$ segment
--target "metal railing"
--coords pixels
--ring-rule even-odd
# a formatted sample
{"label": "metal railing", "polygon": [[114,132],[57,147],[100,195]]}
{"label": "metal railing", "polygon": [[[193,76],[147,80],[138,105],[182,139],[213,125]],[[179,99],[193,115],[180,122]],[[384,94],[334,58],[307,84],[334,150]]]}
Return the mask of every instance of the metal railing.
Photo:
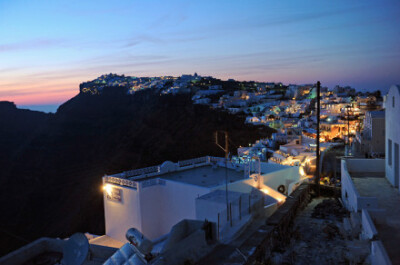
{"label": "metal railing", "polygon": [[216,157],[210,156],[209,159],[210,163],[213,162],[211,163],[225,162],[225,158],[221,157]]}
{"label": "metal railing", "polygon": [[[165,173],[161,164],[156,166],[148,167],[144,168],[125,171],[121,173],[110,176],[105,176],[107,182],[130,187],[137,188],[137,179],[144,179],[147,177],[154,177],[161,174]],[[176,167],[173,171],[177,171],[184,170],[185,168],[212,164],[217,163],[225,163],[225,158],[221,157],[206,156],[202,157],[175,162]],[[228,160],[227,163],[227,167],[233,169],[239,168],[242,164],[234,161]],[[250,163],[248,162],[244,164]]]}
{"label": "metal railing", "polygon": [[137,182],[130,180],[118,177],[106,176],[105,177],[105,182],[119,185],[124,186],[131,187],[135,189],[137,189]]}
{"label": "metal railing", "polygon": [[148,174],[161,172],[160,171],[160,166],[151,166],[153,167],[149,167],[138,169],[126,171],[124,173],[125,177],[129,178],[132,177]]}
{"label": "metal railing", "polygon": [[205,157],[202,157],[191,159],[180,161],[177,162],[178,167],[183,167],[193,165],[205,163],[209,163],[209,157],[207,156],[203,156]]}

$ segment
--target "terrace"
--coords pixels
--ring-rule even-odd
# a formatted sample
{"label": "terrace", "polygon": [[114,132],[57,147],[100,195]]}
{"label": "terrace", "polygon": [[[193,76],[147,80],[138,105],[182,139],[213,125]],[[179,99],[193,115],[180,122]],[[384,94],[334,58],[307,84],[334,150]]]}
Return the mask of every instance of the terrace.
{"label": "terrace", "polygon": [[376,261],[380,264],[390,264],[389,258],[394,264],[400,262],[400,254],[398,251],[396,243],[400,242],[400,210],[398,206],[400,205],[400,195],[395,187],[393,187],[385,177],[384,159],[347,159],[342,161],[342,201],[349,210],[361,213],[362,232],[362,236],[371,241],[371,256],[372,262]]}
{"label": "terrace", "polygon": [[[180,161],[176,163],[167,161],[160,165],[144,168],[126,171],[121,173],[103,177],[106,183],[116,184],[137,189],[138,182],[150,181],[157,181],[157,178],[171,180],[204,187],[211,187],[221,185],[225,183],[225,169],[227,172],[229,181],[232,182],[244,179],[249,177],[249,171],[246,177],[244,171],[244,165],[233,161],[228,161],[226,170],[225,168],[225,158],[206,156],[198,158]],[[217,167],[216,165],[220,165],[221,167]]]}

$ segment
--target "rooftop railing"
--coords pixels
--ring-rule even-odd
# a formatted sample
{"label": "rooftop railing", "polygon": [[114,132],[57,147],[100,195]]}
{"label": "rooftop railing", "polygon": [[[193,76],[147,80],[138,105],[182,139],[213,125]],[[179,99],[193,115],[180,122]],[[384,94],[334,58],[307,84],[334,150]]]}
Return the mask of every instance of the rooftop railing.
{"label": "rooftop railing", "polygon": [[[179,171],[197,167],[202,166],[214,164],[222,164],[225,162],[225,158],[219,157],[206,156],[202,157],[179,161],[177,163],[173,163],[169,162],[167,166],[163,164],[155,166],[138,169],[131,170],[109,176],[104,177],[106,182],[130,187],[137,189],[137,180],[143,180],[149,177],[154,177],[169,172]],[[233,169],[237,169],[241,167],[241,164],[233,161],[228,161],[227,167]]]}
{"label": "rooftop railing", "polygon": [[160,172],[160,166],[151,166],[153,167],[149,167],[138,169],[126,171],[125,170],[124,175],[128,178],[143,175],[154,173],[156,173]]}
{"label": "rooftop railing", "polygon": [[132,187],[132,188],[137,189],[137,182],[130,180],[119,177],[107,176],[105,176],[105,182],[110,183],[111,183],[123,186]]}
{"label": "rooftop railing", "polygon": [[178,167],[183,167],[193,165],[207,163],[211,162],[210,161],[210,157],[206,156],[205,156],[203,157],[202,157],[191,159],[180,161],[177,162]]}

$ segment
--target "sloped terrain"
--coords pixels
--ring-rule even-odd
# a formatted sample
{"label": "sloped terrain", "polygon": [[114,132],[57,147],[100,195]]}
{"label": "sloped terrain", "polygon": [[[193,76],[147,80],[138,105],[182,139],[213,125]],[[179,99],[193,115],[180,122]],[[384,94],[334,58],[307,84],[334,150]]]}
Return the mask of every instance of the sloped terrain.
{"label": "sloped terrain", "polygon": [[[193,105],[189,95],[160,96],[149,89],[131,96],[112,94],[90,96],[80,94],[62,105],[55,114],[46,114],[19,110],[8,105],[4,109],[0,108],[0,153],[1,157],[0,198],[2,205],[0,217],[0,256],[41,236],[64,237],[78,231],[99,234],[104,233],[104,221],[101,185],[101,175],[115,173],[130,169],[155,165],[167,160],[176,161],[206,155],[223,156],[223,152],[216,147],[213,136],[214,130],[228,130],[232,139],[230,149],[234,150],[240,145],[244,145],[271,134],[273,130],[267,127],[257,127],[245,126],[243,118],[218,111],[211,110],[206,106]],[[17,111],[21,117],[15,119]]]}

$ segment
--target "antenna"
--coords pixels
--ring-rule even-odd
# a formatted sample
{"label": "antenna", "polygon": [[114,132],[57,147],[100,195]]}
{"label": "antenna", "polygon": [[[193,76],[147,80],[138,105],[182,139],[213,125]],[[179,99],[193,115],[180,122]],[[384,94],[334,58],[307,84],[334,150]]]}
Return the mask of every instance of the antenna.
{"label": "antenna", "polygon": [[[229,136],[227,131],[216,131],[215,134],[215,141],[216,145],[222,149],[225,153],[225,171],[226,197],[227,216],[227,220],[229,221],[229,209],[228,190],[228,179],[227,166],[227,162],[229,155]],[[219,144],[218,137],[218,133],[221,132],[225,134],[225,147],[223,147]]]}
{"label": "antenna", "polygon": [[61,264],[66,265],[82,265],[84,262],[88,254],[89,250],[89,245],[88,240],[84,234],[80,233],[74,233],[68,240],[64,245],[63,248],[63,259],[61,260]]}

